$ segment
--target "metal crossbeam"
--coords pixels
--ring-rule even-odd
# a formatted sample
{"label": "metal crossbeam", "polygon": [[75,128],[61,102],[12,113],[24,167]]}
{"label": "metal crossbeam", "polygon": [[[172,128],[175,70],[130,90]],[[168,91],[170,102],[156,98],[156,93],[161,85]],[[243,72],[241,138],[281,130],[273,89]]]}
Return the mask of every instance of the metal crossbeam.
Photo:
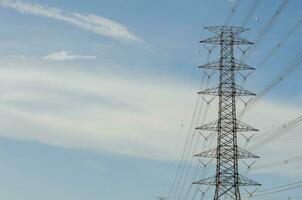
{"label": "metal crossbeam", "polygon": [[[260,157],[242,148],[238,147],[238,159],[247,159],[254,158],[258,158]],[[211,149],[197,154],[193,156],[201,157],[210,158],[217,158],[221,155],[218,155],[217,148],[213,149]],[[229,153],[229,155],[224,155],[227,156],[231,156],[229,157],[233,156],[231,149]]]}

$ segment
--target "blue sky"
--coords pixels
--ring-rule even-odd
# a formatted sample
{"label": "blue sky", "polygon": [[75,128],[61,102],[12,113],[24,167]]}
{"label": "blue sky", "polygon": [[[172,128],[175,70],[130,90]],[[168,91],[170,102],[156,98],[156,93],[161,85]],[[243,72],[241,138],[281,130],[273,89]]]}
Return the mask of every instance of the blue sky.
{"label": "blue sky", "polygon": [[[203,73],[196,67],[206,62],[207,50],[197,42],[212,35],[201,27],[212,25],[223,25],[235,2],[234,0],[149,1],[141,0],[98,0],[74,1],[51,0],[0,0],[0,23],[2,27],[0,34],[0,175],[0,199],[18,200],[27,199],[35,200],[48,199],[67,200],[97,199],[112,200],[127,199],[131,200],[150,199],[161,194],[168,195],[175,174],[194,108],[195,99]],[[260,61],[286,34],[297,21],[302,19],[301,12],[302,2],[298,0],[291,0],[257,46],[246,62],[259,69],[248,79],[246,87],[256,93],[261,91],[301,49],[301,40],[302,27],[298,28],[263,66],[259,66]],[[245,121],[260,129],[260,134],[286,123],[301,114],[301,65],[243,117]],[[296,128],[282,138],[256,152],[260,157],[259,164],[286,159],[301,154],[301,128]],[[252,177],[263,184],[263,189],[295,181],[302,180],[301,163],[248,173]],[[246,26],[252,29],[241,35],[253,42],[283,0],[262,0]],[[241,0],[229,24],[239,26],[254,1],[248,0]],[[215,101],[210,106],[206,122],[216,118]],[[275,194],[275,197],[298,196],[302,193],[301,188],[288,193]],[[211,57],[211,61],[218,55],[216,51]],[[237,48],[237,56],[240,57],[240,52]],[[190,185],[188,180],[185,189]]]}

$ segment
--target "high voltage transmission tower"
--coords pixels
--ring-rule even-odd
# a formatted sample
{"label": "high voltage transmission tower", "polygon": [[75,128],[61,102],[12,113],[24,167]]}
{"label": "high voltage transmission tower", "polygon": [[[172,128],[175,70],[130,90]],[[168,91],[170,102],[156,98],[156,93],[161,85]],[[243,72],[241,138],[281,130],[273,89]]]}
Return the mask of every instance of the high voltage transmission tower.
{"label": "high voltage transmission tower", "polygon": [[216,175],[212,177],[207,178],[193,182],[193,184],[211,185],[215,186],[214,200],[225,199],[241,200],[239,186],[259,186],[260,184],[250,179],[238,174],[238,159],[258,158],[259,157],[237,146],[237,133],[240,132],[259,131],[258,130],[240,121],[236,117],[236,96],[243,96],[254,95],[254,94],[236,84],[235,79],[236,70],[253,70],[255,69],[242,62],[234,58],[234,45],[250,45],[254,43],[240,37],[239,34],[250,29],[245,28],[228,26],[213,26],[204,28],[215,34],[215,36],[199,42],[203,43],[207,43],[216,45],[220,45],[220,58],[213,62],[207,63],[199,68],[219,70],[219,86],[199,92],[199,94],[210,95],[216,95],[219,97],[218,114],[218,120],[206,124],[196,128],[200,130],[213,131],[217,132],[217,148],[207,150],[196,155],[196,156],[208,158],[216,158]]}
{"label": "high voltage transmission tower", "polygon": [[153,198],[156,198],[154,199],[161,200],[167,200],[169,198],[165,196],[157,196]]}

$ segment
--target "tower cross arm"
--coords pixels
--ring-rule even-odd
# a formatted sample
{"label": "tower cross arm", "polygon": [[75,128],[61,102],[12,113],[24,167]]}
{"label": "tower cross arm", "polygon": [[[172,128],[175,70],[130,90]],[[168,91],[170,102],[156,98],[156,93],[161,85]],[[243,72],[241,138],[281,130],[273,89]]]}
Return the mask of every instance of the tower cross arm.
{"label": "tower cross arm", "polygon": [[200,43],[207,43],[217,45],[225,44],[234,45],[250,45],[254,44],[254,43],[250,41],[240,37],[241,36],[234,35],[231,37],[227,36],[223,34],[219,35],[205,39],[206,40],[201,40]]}

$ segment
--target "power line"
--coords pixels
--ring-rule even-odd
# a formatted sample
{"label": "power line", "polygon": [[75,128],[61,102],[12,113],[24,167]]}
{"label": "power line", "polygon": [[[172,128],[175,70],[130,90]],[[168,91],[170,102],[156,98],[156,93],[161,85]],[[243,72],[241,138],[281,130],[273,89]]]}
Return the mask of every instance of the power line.
{"label": "power line", "polygon": [[296,181],[298,182],[291,183],[284,185],[282,185],[278,186],[263,190],[250,194],[242,196],[244,197],[252,198],[251,197],[263,196],[278,193],[295,189],[300,188],[302,188],[302,181]]}
{"label": "power line", "polygon": [[[177,168],[177,171],[172,183],[172,185],[168,196],[171,197],[171,194],[173,197],[175,193],[175,189],[177,192],[178,187],[177,183],[179,182],[179,177],[181,176],[185,162],[186,153],[188,148],[189,142],[192,141],[193,134],[192,133],[193,124],[195,119],[195,114],[197,111],[199,104],[200,98],[198,94],[197,97],[194,108],[194,112],[192,116],[190,125],[187,136],[185,142],[183,150],[181,156],[180,162]],[[205,76],[204,76],[201,81],[200,88],[202,88],[204,80],[205,80]]]}
{"label": "power line", "polygon": [[[210,103],[209,105],[209,103],[214,99],[210,99],[212,100],[208,101],[206,105],[207,105],[206,110],[205,108],[204,114],[202,118],[201,125],[203,125],[205,121],[206,117],[208,113]],[[193,171],[191,178],[192,182],[193,182],[194,177],[198,176],[198,170],[199,166],[197,165],[196,165],[194,170]],[[213,136],[213,134],[208,135],[205,139],[204,137],[204,145],[202,145],[202,150],[206,150],[203,148],[205,148],[207,141],[208,143],[208,138]],[[183,199],[187,199],[192,188],[192,187],[191,183],[185,195],[185,198]],[[196,153],[197,145],[197,141],[195,144],[194,153]],[[206,169],[207,165],[203,165],[204,169],[202,172],[202,175],[205,171],[205,167]],[[197,133],[200,134],[202,133]]]}
{"label": "power line", "polygon": [[257,8],[258,7],[261,0],[255,0],[251,7],[247,12],[247,14],[243,20],[240,26],[245,27],[248,22],[250,18],[253,14],[254,12]]}
{"label": "power line", "polygon": [[[267,196],[266,195],[265,200],[289,200],[302,199],[302,196],[298,197],[300,196]],[[253,199],[257,199],[257,197],[253,197]]]}
{"label": "power line", "polygon": [[[210,104],[211,103],[213,99],[210,99],[212,100],[206,102],[206,109],[205,107],[203,115],[201,121],[201,123],[199,124],[203,125],[205,121],[209,108]],[[180,191],[179,197],[181,197],[186,183],[187,178],[188,180],[189,173],[191,169],[192,165],[190,165],[187,169],[187,173],[185,175],[185,179],[184,177],[182,187]],[[193,148],[193,152],[196,152],[197,146],[199,141],[198,137],[195,141],[194,147]],[[187,197],[189,192],[191,191],[191,185],[190,185],[185,196]],[[197,166],[196,166],[194,171],[196,171]],[[196,125],[197,127],[197,122]]]}
{"label": "power line", "polygon": [[280,41],[280,42],[277,43],[264,57],[258,64],[257,67],[258,65],[257,70],[260,66],[261,68],[265,63],[270,58],[276,53],[278,49],[280,49],[289,38],[301,27],[302,23],[302,19],[299,19],[290,29]]}
{"label": "power line", "polygon": [[260,31],[255,40],[255,45],[250,49],[249,50],[245,55],[244,53],[241,60],[245,60],[244,61],[248,59],[253,51],[255,50],[262,41],[264,37],[272,26],[273,26],[277,19],[279,18],[286,7],[290,0],[283,0],[277,9],[269,20],[265,25]]}
{"label": "power line", "polygon": [[[196,176],[199,177],[199,179],[203,178],[206,174],[207,173],[209,162],[210,164],[212,160],[209,161],[203,164],[203,169],[199,175],[200,176]],[[199,190],[197,186],[195,189],[194,195],[193,193],[192,200],[193,200],[195,199],[197,194],[200,190]],[[203,190],[203,193],[208,192],[211,187],[210,185],[204,192]]]}
{"label": "power line", "polygon": [[[227,24],[228,22],[231,18],[235,12],[239,4],[239,1],[236,1],[233,7],[231,12],[228,17],[226,21]],[[250,13],[254,12],[253,11],[253,8],[254,10],[257,6],[258,3],[260,3],[256,1],[255,5],[251,8]],[[187,173],[184,174],[187,174],[188,174],[189,169],[188,171],[187,169]],[[186,179],[186,175],[185,176],[184,183]],[[183,192],[179,193],[182,194],[182,193]],[[188,152],[190,152],[189,150]]]}
{"label": "power line", "polygon": [[[176,194],[178,189],[181,184],[181,182],[183,182],[182,186],[180,190],[181,191],[179,197],[177,198],[180,198],[185,182],[186,178],[188,171],[188,167],[191,168],[191,165],[188,163],[187,165],[185,161],[183,168],[182,169],[182,173],[179,175],[178,182],[177,182],[175,194]],[[201,115],[201,112],[204,105],[204,102],[208,102],[206,103],[208,104],[213,100],[207,101],[199,94],[198,95],[198,100],[197,98],[198,103],[201,102],[200,99],[201,98],[203,99],[202,103],[198,109],[198,106],[196,108],[193,115],[196,119],[191,122],[196,126],[198,122],[199,123]],[[208,85],[211,81],[211,79],[214,73],[210,73],[210,74],[204,71],[203,74],[206,75],[203,79],[202,83],[200,85],[200,91],[203,88],[207,87]],[[206,61],[209,62],[212,52],[215,47],[215,46],[210,48],[206,46],[202,46],[207,49],[208,52],[207,56]],[[193,130],[192,134],[194,134],[192,139],[190,143],[189,149],[186,155],[188,156],[186,157],[190,156],[191,149],[192,143],[194,139],[195,135]],[[197,140],[196,138],[194,147],[195,146],[198,144],[196,143],[198,139]],[[204,114],[203,118],[205,118],[206,115]],[[185,169],[186,167],[187,169],[187,170]],[[187,171],[187,173],[184,172]],[[184,179],[182,178],[185,177]],[[195,121],[195,125],[194,123]]]}
{"label": "power line", "polygon": [[[193,182],[195,177],[198,177],[198,179],[202,179],[207,173],[209,165],[213,160],[214,159],[211,159],[207,161],[202,161],[198,159],[202,166],[202,170],[198,175],[198,170],[197,168],[194,174],[193,172],[192,178],[192,182]],[[210,143],[209,145],[210,147],[213,142],[214,136],[216,134],[212,133],[208,135],[207,135],[205,139],[205,144],[202,150],[206,151],[206,144],[209,143]],[[194,195],[193,193],[192,200],[194,200],[195,199],[198,192],[200,192],[200,190],[197,186],[195,189]],[[202,196],[203,198],[205,197],[205,193],[209,191],[208,190],[212,187],[207,187],[209,188],[202,192]],[[186,199],[189,197],[187,196],[184,198]]]}
{"label": "power line", "polygon": [[237,8],[239,5],[241,0],[236,0],[233,6],[232,7],[231,12],[229,13],[225,22],[225,25],[228,25],[231,19],[235,13],[237,9]]}
{"label": "power line", "polygon": [[232,7],[231,12],[229,13],[225,22],[225,25],[228,25],[231,19],[236,11],[238,6],[239,6],[240,2],[240,0],[236,0],[233,6]]}
{"label": "power line", "polygon": [[[258,69],[264,65],[279,49],[283,47],[286,41],[301,27],[302,23],[302,19],[299,19],[290,29],[278,43],[262,58],[262,60],[258,63],[256,68]],[[239,73],[243,78],[243,80],[241,86],[243,87],[247,79],[247,77],[251,75],[253,73],[251,72],[246,75]],[[244,52],[246,51],[241,50]]]}
{"label": "power line", "polygon": [[[186,169],[184,173],[184,177],[183,177],[181,185],[179,191],[179,198],[181,197],[185,186],[186,182],[187,179],[192,166],[190,163],[189,165]],[[194,152],[196,150],[198,142],[199,142],[198,138],[196,138],[195,141],[195,143],[190,147],[194,147],[190,149],[191,151],[189,152]],[[208,107],[210,105],[206,104],[207,107],[205,109],[204,114],[205,112],[204,117],[207,113]],[[201,114],[201,109],[199,112],[199,115]],[[200,120],[195,121],[197,122]],[[198,116],[199,119],[200,116]],[[202,122],[201,122],[202,124],[204,123]],[[197,125],[197,123],[194,124]],[[195,133],[194,133],[195,135],[197,134]],[[197,135],[198,136],[199,138],[199,135]]]}
{"label": "power line", "polygon": [[[194,126],[196,127],[199,123],[202,124],[204,124],[205,119],[207,115],[210,104],[211,103],[213,99],[211,99],[208,101],[200,95],[200,96],[203,100],[203,103],[198,112],[197,119],[195,122]],[[179,193],[178,198],[181,198],[186,182],[187,179],[191,170],[192,165],[189,164],[186,169],[183,175],[182,179],[182,183],[178,183],[181,185],[179,189]],[[202,86],[205,88],[208,86],[211,80],[213,73],[210,74],[206,73],[207,75],[206,83]],[[190,152],[195,152],[199,141],[199,138],[197,138],[196,137],[194,145],[192,145],[190,146],[194,148],[189,151]],[[205,106],[204,105],[205,103],[206,107],[205,109],[201,109]],[[203,115],[201,115],[202,111],[203,110]],[[212,51],[209,51],[209,55],[211,52]],[[194,136],[197,134],[195,133],[193,134],[195,134]],[[209,56],[208,59],[209,61]],[[201,122],[200,120],[201,117]],[[199,137],[199,135],[197,136]],[[191,159],[192,161],[192,158]],[[189,189],[190,191],[190,188]]]}
{"label": "power line", "polygon": [[244,114],[244,113],[250,109],[254,106],[268,93],[281,82],[293,71],[301,64],[302,60],[302,50],[300,50],[292,59],[283,69],[265,88],[260,92],[258,96],[254,98],[247,104],[244,107],[241,111],[239,115],[239,116],[241,119]]}
{"label": "power line", "polygon": [[266,133],[261,137],[257,140],[261,140],[260,141],[250,147],[249,149],[258,149],[274,141],[291,130],[301,125],[302,123],[302,115],[300,115],[288,123],[274,129],[273,130]]}
{"label": "power line", "polygon": [[294,156],[296,157],[289,158],[284,160],[271,162],[270,163],[266,163],[261,165],[257,165],[253,167],[253,166],[249,169],[254,170],[256,170],[269,168],[281,166],[295,163],[300,162],[302,161],[302,156]]}
{"label": "power line", "polygon": [[[190,126],[189,130],[182,155],[181,158],[181,162],[178,167],[176,174],[173,181],[171,189],[169,193],[170,198],[172,193],[173,194],[172,196],[173,198],[176,194],[183,179],[183,178],[185,171],[186,166],[187,167],[188,163],[187,159],[190,154],[191,150],[192,143],[194,140],[195,135],[193,130],[194,122],[196,123],[199,121],[199,117],[203,106],[203,104],[200,104],[200,99],[201,95],[199,94],[198,93],[195,105],[194,112],[192,117]],[[200,90],[211,81],[211,78],[213,74],[214,73],[210,74],[204,72],[203,75],[204,75],[201,82],[200,86]],[[208,51],[207,61],[209,61],[211,53],[214,47],[213,48],[209,48],[205,47]]]}
{"label": "power line", "polygon": [[[195,120],[195,115],[197,108],[198,110],[198,104],[195,108],[194,114],[191,121],[191,125],[189,130],[190,130],[187,137],[184,148],[181,158],[181,163],[179,166],[170,191],[169,195],[169,197],[172,192],[176,190],[177,191],[181,182],[182,179],[184,184],[185,184],[185,180],[187,179],[187,175],[190,170],[191,166],[192,165],[187,165],[188,161],[186,158],[188,154],[189,155],[194,138],[194,134],[192,131],[192,125],[196,119]],[[260,1],[261,0],[256,0],[250,9],[245,19],[243,19],[248,21],[248,20],[253,13],[254,11],[257,7]],[[234,14],[239,4],[239,0],[235,2],[235,3],[230,14],[229,15],[226,21],[226,25],[228,23]],[[286,5],[289,1],[290,0],[284,0],[283,2],[273,16],[276,14],[277,13],[279,16],[281,12]],[[180,196],[181,197],[183,189],[181,189]],[[272,19],[273,17],[271,19],[270,21],[275,20],[277,19]],[[184,188],[183,184],[181,188]],[[260,31],[260,33],[258,36],[262,33]],[[187,166],[187,170],[185,169]],[[175,186],[176,184],[176,188],[175,190]],[[282,7],[282,9],[279,8]],[[184,180],[183,178],[184,175]]]}

